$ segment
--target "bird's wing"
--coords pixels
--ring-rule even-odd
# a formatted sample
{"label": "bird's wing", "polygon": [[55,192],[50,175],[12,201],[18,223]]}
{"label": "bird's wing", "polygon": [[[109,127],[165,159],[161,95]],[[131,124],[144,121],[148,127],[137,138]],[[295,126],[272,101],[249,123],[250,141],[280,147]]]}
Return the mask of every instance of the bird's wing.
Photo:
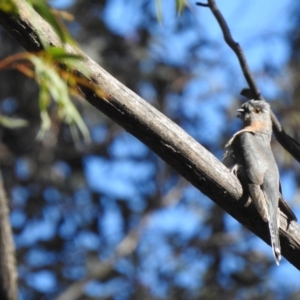
{"label": "bird's wing", "polygon": [[238,166],[238,175],[241,181],[243,187],[246,187],[249,193],[254,205],[264,221],[267,222],[268,220],[267,204],[266,203],[265,197],[260,187],[263,182],[266,169],[267,165],[260,156],[261,149],[262,145],[257,140],[255,133],[247,130],[240,130],[234,137],[231,141],[230,146],[231,150],[235,156],[236,163]]}
{"label": "bird's wing", "polygon": [[[281,257],[280,243],[279,238],[279,212],[278,208],[279,196],[279,178],[278,169],[275,161],[273,161],[267,171],[264,177],[264,181],[262,185],[262,190],[264,194],[266,200],[268,216],[268,221],[270,233],[273,252],[275,260],[278,265]],[[274,157],[269,158],[274,160]]]}
{"label": "bird's wing", "polygon": [[296,216],[287,203],[283,197],[282,192],[281,183],[279,180],[279,207],[282,212],[287,216],[288,220],[288,222],[295,221],[297,222],[297,218]]}
{"label": "bird's wing", "polygon": [[265,196],[259,185],[255,184],[248,184],[248,190],[251,198],[257,210],[262,218],[265,222],[268,222],[268,215],[267,206],[265,198]]}
{"label": "bird's wing", "polygon": [[295,221],[297,222],[297,218],[293,211],[291,209],[288,205],[286,201],[284,199],[281,193],[279,193],[279,207],[282,212],[287,216],[288,222]]}
{"label": "bird's wing", "polygon": [[225,146],[225,151],[223,156],[222,161],[225,166],[231,170],[239,163],[239,153],[243,150],[240,144],[240,139],[239,135],[243,133],[248,132],[254,134],[256,134],[248,127],[245,128],[235,133],[228,142]]}
{"label": "bird's wing", "polygon": [[255,133],[247,131],[240,131],[235,137],[232,144],[238,157],[239,164],[243,166],[243,171],[245,178],[249,180],[249,182],[260,186],[263,182],[265,173],[268,167],[267,157],[266,156],[264,146],[260,142]]}

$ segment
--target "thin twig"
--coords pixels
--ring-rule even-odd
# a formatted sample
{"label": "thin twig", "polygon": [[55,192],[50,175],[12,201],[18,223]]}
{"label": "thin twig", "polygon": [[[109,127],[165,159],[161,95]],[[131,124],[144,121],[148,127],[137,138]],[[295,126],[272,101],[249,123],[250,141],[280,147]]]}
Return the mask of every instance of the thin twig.
{"label": "thin twig", "polygon": [[264,100],[255,82],[254,76],[251,72],[249,67],[242,49],[239,44],[235,41],[234,40],[232,36],[229,28],[222,14],[218,8],[216,4],[215,0],[208,0],[209,6],[211,10],[218,22],[220,26],[223,33],[224,38],[226,42],[229,46],[235,53],[236,54],[243,72],[245,78],[252,92],[255,96],[254,99]]}
{"label": "thin twig", "polygon": [[206,3],[196,2],[196,5],[203,7],[209,7],[209,4]]}

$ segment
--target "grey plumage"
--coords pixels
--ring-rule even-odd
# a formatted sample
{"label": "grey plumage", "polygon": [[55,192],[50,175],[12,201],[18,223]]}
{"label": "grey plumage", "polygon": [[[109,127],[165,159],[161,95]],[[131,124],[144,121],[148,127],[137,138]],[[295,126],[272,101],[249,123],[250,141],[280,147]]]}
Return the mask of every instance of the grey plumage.
{"label": "grey plumage", "polygon": [[295,216],[282,197],[281,192],[279,174],[278,168],[271,150],[270,143],[272,131],[272,124],[270,114],[270,106],[265,101],[255,100],[250,100],[242,105],[238,111],[243,122],[243,129],[234,134],[226,146],[223,159],[223,163],[237,175],[240,180],[243,187],[249,194],[253,203],[264,221],[268,222],[269,226],[272,247],[275,260],[278,265],[281,258],[281,253],[279,237],[279,229],[278,206],[282,207],[282,209],[287,215],[290,220],[296,220]]}

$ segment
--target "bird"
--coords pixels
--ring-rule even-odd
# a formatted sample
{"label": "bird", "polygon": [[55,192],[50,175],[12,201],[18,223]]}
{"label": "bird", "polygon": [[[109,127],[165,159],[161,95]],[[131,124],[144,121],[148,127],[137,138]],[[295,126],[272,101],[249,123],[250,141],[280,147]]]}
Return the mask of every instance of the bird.
{"label": "bird", "polygon": [[222,163],[228,168],[238,177],[244,190],[248,193],[253,203],[263,220],[268,223],[269,227],[272,249],[276,264],[279,265],[281,257],[281,252],[279,236],[279,220],[280,208],[286,215],[289,222],[298,220],[282,196],[278,167],[275,161],[270,145],[272,133],[272,126],[270,105],[265,100],[249,100],[240,107],[237,111],[243,123],[242,129],[235,133],[226,145]]}

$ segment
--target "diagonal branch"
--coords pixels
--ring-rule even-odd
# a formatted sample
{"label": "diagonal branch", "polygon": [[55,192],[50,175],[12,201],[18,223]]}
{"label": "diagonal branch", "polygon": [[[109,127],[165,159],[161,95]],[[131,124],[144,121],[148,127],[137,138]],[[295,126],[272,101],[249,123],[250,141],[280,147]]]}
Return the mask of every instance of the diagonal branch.
{"label": "diagonal branch", "polygon": [[[249,89],[243,89],[241,93],[243,95],[249,99],[254,99],[265,100],[261,94],[258,88],[253,75],[249,67],[243,51],[239,44],[235,41],[232,36],[229,28],[226,22],[215,1],[216,0],[208,0],[208,5],[204,5],[209,7],[218,22],[223,33],[224,39],[228,45],[235,53],[238,59],[244,76],[248,84]],[[276,117],[272,111],[271,116],[273,128],[273,131],[279,143],[300,163],[300,144],[285,132],[280,123]],[[200,6],[205,6],[201,3],[195,3]]]}
{"label": "diagonal branch", "polygon": [[[118,81],[75,46],[67,45],[67,50],[71,53],[81,54],[83,58],[82,63],[86,69],[90,71],[90,80],[109,97],[101,98],[87,88],[83,89],[83,93],[86,100],[144,143],[198,189],[206,195],[227,212],[268,244],[270,239],[268,227],[262,220],[253,206],[245,207],[243,203],[243,195],[242,188],[237,178],[215,157],[177,125],[149,104]],[[23,45],[29,51],[40,50],[41,45],[37,36],[37,30],[44,35],[44,39],[54,46],[60,46],[59,40],[52,28],[28,6],[26,0],[18,0],[19,15],[14,17],[4,13],[0,13],[0,24]],[[288,227],[285,215],[281,215],[280,220],[281,224],[280,233],[282,253],[296,268],[300,269],[300,226],[293,221]]]}

